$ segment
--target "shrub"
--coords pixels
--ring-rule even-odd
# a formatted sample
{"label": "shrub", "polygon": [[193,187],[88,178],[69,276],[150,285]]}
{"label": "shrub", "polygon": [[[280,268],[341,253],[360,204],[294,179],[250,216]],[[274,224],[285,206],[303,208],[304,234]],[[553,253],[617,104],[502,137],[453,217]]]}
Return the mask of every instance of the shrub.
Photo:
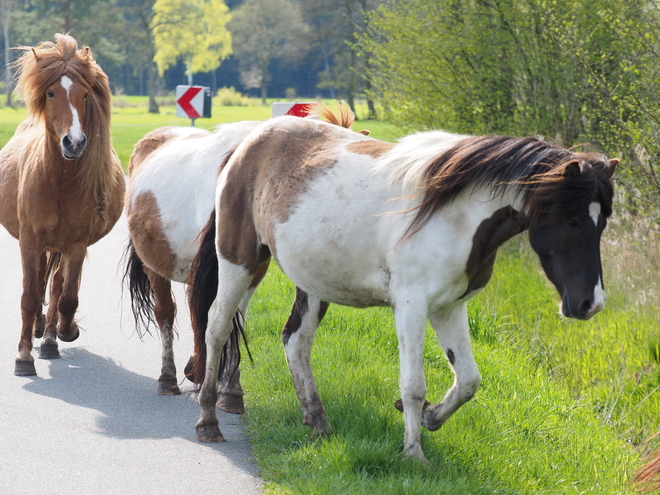
{"label": "shrub", "polygon": [[237,91],[233,88],[224,87],[219,89],[216,94],[217,103],[224,106],[247,106],[249,103],[249,98],[241,93]]}

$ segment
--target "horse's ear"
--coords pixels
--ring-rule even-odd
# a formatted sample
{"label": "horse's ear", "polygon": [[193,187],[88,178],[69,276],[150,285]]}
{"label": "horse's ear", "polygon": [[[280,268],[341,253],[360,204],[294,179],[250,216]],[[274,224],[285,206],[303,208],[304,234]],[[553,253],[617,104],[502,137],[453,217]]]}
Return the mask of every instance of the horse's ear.
{"label": "horse's ear", "polygon": [[614,159],[610,159],[605,169],[606,172],[609,179],[610,179],[614,176],[616,168],[620,160],[616,158]]}
{"label": "horse's ear", "polygon": [[36,61],[39,61],[39,57],[35,49],[33,48],[31,48],[32,51]]}
{"label": "horse's ear", "polygon": [[90,50],[88,46],[83,46],[83,47],[81,50],[81,57],[85,59],[88,59]]}
{"label": "horse's ear", "polygon": [[581,174],[580,164],[579,160],[574,160],[565,164],[563,169],[562,176],[566,178],[572,178],[577,177]]}

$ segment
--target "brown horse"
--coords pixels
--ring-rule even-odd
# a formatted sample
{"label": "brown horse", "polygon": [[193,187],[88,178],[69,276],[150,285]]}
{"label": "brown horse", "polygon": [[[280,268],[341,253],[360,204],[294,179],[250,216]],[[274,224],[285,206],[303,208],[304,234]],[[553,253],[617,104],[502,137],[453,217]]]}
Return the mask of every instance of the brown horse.
{"label": "brown horse", "polygon": [[[21,376],[36,375],[32,347],[32,335],[43,338],[39,357],[46,359],[59,358],[57,339],[68,342],[75,340],[80,334],[74,318],[78,303],[78,293],[83,262],[88,246],[99,240],[111,230],[121,214],[125,189],[123,172],[110,140],[111,94],[107,76],[96,63],[88,47],[78,49],[76,40],[69,36],[57,34],[54,42],[44,42],[34,48],[26,47],[16,64],[18,77],[17,92],[24,98],[29,115],[0,153],[0,223],[19,241],[23,272],[23,292],[21,302],[22,325],[14,374]],[[51,278],[50,302],[46,318],[42,314],[46,285]]]}

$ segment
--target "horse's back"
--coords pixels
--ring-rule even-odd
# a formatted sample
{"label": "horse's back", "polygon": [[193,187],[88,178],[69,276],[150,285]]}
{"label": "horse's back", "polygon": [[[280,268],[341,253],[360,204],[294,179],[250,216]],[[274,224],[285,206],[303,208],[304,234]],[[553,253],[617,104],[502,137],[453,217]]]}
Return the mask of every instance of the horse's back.
{"label": "horse's back", "polygon": [[132,176],[136,169],[153,153],[172,140],[183,137],[200,137],[210,135],[207,130],[190,127],[182,127],[168,126],[156,129],[148,133],[136,144],[129,160],[129,176]]}
{"label": "horse's back", "polygon": [[[385,173],[373,171],[376,160],[390,145],[330,124],[283,118],[275,119],[252,133],[241,145],[223,173],[223,183],[218,206],[218,248],[222,257],[233,263],[254,269],[263,256],[258,246],[266,246],[290,278],[304,289],[334,301],[355,306],[387,304],[386,284],[387,280],[382,246],[387,236],[383,229],[388,220],[381,216],[390,207]],[[330,286],[344,288],[337,291],[327,291]],[[325,280],[323,288],[318,284],[318,280]]]}
{"label": "horse's back", "polygon": [[225,159],[258,122],[229,124],[222,126],[213,133],[189,127],[165,128],[150,133],[138,143],[132,157],[133,166],[127,200],[127,208],[129,228],[135,249],[144,263],[162,276],[183,282],[187,277],[191,261],[197,250],[197,236],[207,221],[212,210],[216,179]]}

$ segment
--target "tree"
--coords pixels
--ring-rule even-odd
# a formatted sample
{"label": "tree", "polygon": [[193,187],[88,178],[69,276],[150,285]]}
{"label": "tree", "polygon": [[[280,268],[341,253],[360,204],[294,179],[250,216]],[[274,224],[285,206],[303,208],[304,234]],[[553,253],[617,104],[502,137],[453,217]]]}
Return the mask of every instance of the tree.
{"label": "tree", "polygon": [[[329,90],[333,98],[336,91],[342,94],[352,108],[355,105],[355,96],[371,86],[369,71],[366,70],[369,65],[370,53],[356,46],[357,37],[363,34],[366,28],[365,19],[368,13],[383,3],[383,0],[335,0],[331,2],[324,0],[304,0],[303,4],[304,16],[312,27],[312,43],[318,54],[322,68],[318,88]],[[371,97],[367,94],[367,101],[369,108],[369,118],[375,118],[375,110]]]}
{"label": "tree", "polygon": [[621,184],[641,198],[646,205],[660,204],[659,146],[656,141],[660,130],[659,96],[660,92],[660,14],[656,2],[648,0],[593,0],[589,2],[578,0],[401,0],[378,9],[367,18],[370,31],[361,36],[360,46],[373,54],[373,95],[378,98],[388,120],[415,129],[440,128],[461,133],[500,133],[518,135],[540,134],[568,147],[585,143],[612,156],[622,156],[637,164],[638,175],[623,166],[618,176]]}
{"label": "tree", "polygon": [[0,3],[0,23],[2,27],[4,46],[5,46],[4,57],[6,96],[6,106],[12,106],[11,96],[12,92],[12,75],[10,63],[10,54],[9,50],[10,44],[9,30],[12,12],[14,5],[13,0],[3,0]]}
{"label": "tree", "polygon": [[262,102],[266,102],[269,77],[269,66],[275,59],[290,60],[303,55],[307,49],[307,37],[308,27],[303,20],[299,5],[291,0],[247,0],[233,12],[233,18],[229,25],[235,44],[234,52],[239,61],[242,82],[248,87],[260,87]]}
{"label": "tree", "polygon": [[158,90],[158,71],[154,61],[155,53],[154,41],[151,29],[153,14],[153,7],[155,0],[120,0],[123,10],[126,23],[130,28],[127,34],[127,43],[126,50],[133,54],[129,58],[132,62],[133,71],[138,72],[145,71],[147,80],[148,112],[155,114],[159,113],[159,107],[155,98]]}
{"label": "tree", "polygon": [[152,30],[155,48],[154,60],[162,77],[165,70],[175,64],[179,59],[183,59],[188,77],[188,82],[191,86],[194,73],[211,71],[219,67],[222,61],[232,53],[231,36],[225,25],[231,18],[228,8],[222,0],[156,0],[153,7]]}

